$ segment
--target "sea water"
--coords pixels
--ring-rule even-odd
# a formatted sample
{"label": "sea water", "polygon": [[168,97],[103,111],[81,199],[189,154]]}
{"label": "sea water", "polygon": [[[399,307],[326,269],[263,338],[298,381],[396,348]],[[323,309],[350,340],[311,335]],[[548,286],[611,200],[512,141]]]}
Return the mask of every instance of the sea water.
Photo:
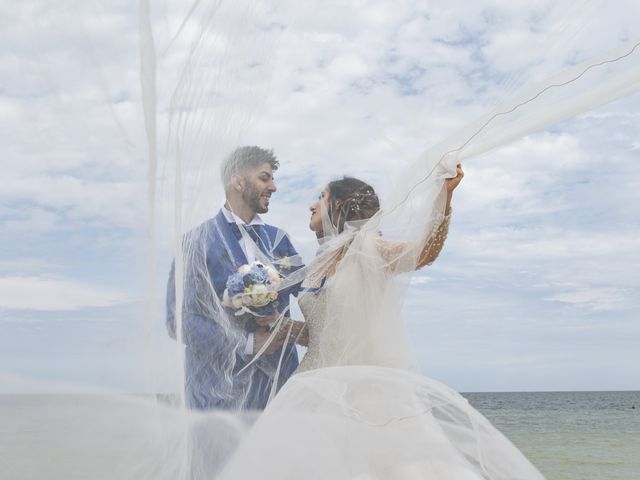
{"label": "sea water", "polygon": [[525,454],[549,480],[640,480],[640,392],[519,392],[515,393],[468,393],[464,395],[476,409],[482,413]]}

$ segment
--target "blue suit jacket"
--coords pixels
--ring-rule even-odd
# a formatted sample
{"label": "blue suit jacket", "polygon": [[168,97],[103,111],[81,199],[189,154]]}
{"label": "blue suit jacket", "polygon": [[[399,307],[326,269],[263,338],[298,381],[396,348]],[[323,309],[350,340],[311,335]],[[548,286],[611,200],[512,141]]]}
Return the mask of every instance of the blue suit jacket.
{"label": "blue suit jacket", "polygon": [[[182,340],[185,345],[185,390],[187,407],[199,409],[223,408],[228,409],[263,409],[267,402],[281,355],[283,359],[279,375],[278,388],[289,378],[298,365],[297,353],[294,345],[290,343],[270,355],[263,355],[243,372],[239,373],[254,357],[244,355],[249,327],[241,328],[236,320],[231,317],[230,328],[223,329],[217,320],[223,315],[234,317],[230,311],[221,307],[221,300],[228,277],[248,261],[238,241],[237,225],[228,223],[221,211],[217,216],[205,222],[185,235],[183,239],[184,261],[184,293],[182,313]],[[269,257],[274,259],[296,256],[296,251],[286,235],[274,246],[279,229],[268,224],[258,229],[258,247]],[[174,263],[169,278],[167,290],[167,326],[170,336],[176,340]],[[289,294],[297,294],[298,286],[279,293],[278,308],[281,312],[289,306]],[[281,272],[286,276],[293,269]]]}

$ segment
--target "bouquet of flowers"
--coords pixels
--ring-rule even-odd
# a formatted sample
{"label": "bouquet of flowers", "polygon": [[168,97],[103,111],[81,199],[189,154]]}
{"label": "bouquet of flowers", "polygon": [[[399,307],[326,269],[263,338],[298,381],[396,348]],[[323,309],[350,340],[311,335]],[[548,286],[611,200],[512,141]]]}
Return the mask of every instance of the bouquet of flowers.
{"label": "bouquet of flowers", "polygon": [[223,305],[235,310],[235,315],[247,319],[247,315],[258,317],[270,316],[276,312],[278,295],[277,290],[282,278],[275,268],[257,261],[240,267],[237,272],[228,278],[223,296]]}

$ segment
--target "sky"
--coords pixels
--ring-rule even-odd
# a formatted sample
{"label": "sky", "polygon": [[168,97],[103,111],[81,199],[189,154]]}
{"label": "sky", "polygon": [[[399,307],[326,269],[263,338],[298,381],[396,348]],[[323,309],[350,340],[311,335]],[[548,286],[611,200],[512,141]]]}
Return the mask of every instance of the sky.
{"label": "sky", "polygon": [[[181,231],[216,213],[222,201],[220,188],[214,186],[217,162],[237,143],[271,146],[282,163],[276,178],[278,188],[265,220],[286,229],[308,262],[317,246],[308,226],[308,207],[327,182],[348,173],[370,181],[385,197],[405,168],[429,148],[524,88],[632,39],[640,8],[634,1],[605,2],[445,1],[339,0],[323,2],[153,2],[151,16],[157,63],[158,158],[153,223],[149,214],[148,161],[140,77],[139,10],[130,1],[96,2],[28,0],[17,3],[0,0],[0,108],[3,181],[0,190],[0,392],[101,390],[132,391],[177,389],[176,345],[164,333],[162,303],[175,229],[173,206],[177,198],[182,200]],[[447,243],[437,263],[413,276],[403,305],[421,371],[462,391],[640,390],[640,278],[636,272],[640,259],[640,121],[640,94],[625,97],[545,128],[465,162],[465,177],[454,198],[454,213]],[[202,127],[182,137],[183,191],[176,196],[176,144],[171,129],[194,117]],[[193,87],[189,91],[175,90],[181,79]]]}

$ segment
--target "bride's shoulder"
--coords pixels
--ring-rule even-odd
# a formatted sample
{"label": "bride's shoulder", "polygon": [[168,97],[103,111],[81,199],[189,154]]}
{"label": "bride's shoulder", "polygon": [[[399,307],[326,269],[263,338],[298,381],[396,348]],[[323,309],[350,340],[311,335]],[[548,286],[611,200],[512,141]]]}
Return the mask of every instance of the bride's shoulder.
{"label": "bride's shoulder", "polygon": [[386,255],[396,253],[401,254],[409,248],[409,243],[406,241],[395,240],[382,237],[376,237],[374,241],[375,246],[379,253]]}
{"label": "bride's shoulder", "polygon": [[410,242],[390,239],[382,237],[375,239],[375,250],[385,263],[386,270],[397,273],[413,270],[415,265],[415,250]]}

